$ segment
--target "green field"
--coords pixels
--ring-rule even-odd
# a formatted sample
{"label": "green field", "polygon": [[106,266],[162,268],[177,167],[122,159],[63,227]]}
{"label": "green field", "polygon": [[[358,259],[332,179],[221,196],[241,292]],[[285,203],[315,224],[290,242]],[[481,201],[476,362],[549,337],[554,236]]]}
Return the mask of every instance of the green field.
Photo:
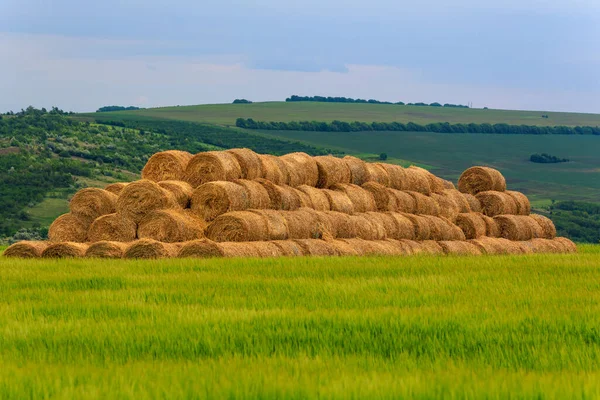
{"label": "green field", "polygon": [[488,257],[328,258],[128,261],[72,260],[14,260],[0,258],[0,399],[87,398],[315,398],[551,398],[588,399],[600,397],[600,263],[600,246],[582,246],[580,254]]}
{"label": "green field", "polygon": [[[219,124],[224,125],[234,125],[237,118],[251,118],[262,121],[324,121],[329,122],[334,120],[372,122],[412,122],[422,124],[437,122],[462,123],[499,123],[550,126],[560,125],[573,126],[600,126],[600,114],[567,113],[555,112],[470,109],[368,104],[327,103],[305,102],[264,102],[248,104],[222,104],[168,107],[129,111],[81,114],[90,117],[108,119],[115,117],[120,118],[125,116],[138,118],[147,117]],[[550,116],[542,119],[542,114]]]}

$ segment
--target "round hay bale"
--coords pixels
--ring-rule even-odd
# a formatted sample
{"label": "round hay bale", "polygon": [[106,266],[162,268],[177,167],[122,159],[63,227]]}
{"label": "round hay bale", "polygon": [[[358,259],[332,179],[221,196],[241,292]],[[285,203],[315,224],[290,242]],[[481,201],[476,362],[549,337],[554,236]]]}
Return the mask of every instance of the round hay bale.
{"label": "round hay bale", "polygon": [[357,215],[350,215],[350,224],[352,232],[351,237],[361,238],[367,240],[382,240],[386,238],[385,228],[381,222],[364,214],[359,214]]}
{"label": "round hay bale", "polygon": [[468,239],[474,239],[488,235],[487,234],[487,225],[481,213],[476,213],[473,212],[469,213],[462,213],[457,216],[456,220],[456,224],[463,232],[467,240]]}
{"label": "round hay bale", "polygon": [[437,241],[431,240],[425,240],[420,242],[415,242],[419,245],[420,249],[420,251],[416,254],[435,255],[441,255],[445,254],[444,250],[441,245]]}
{"label": "round hay bale", "polygon": [[548,218],[544,216],[537,214],[530,214],[529,217],[535,221],[542,229],[542,237],[548,239],[552,239],[556,237],[556,229],[554,223]]}
{"label": "round hay bale", "polygon": [[118,196],[122,190],[126,187],[128,183],[118,182],[110,184],[108,185],[103,189]]}
{"label": "round hay bale", "polygon": [[248,201],[247,208],[250,209],[266,209],[270,208],[271,204],[271,200],[269,196],[269,192],[259,182],[255,181],[241,179],[233,181],[244,188],[246,192]]}
{"label": "round hay bale", "polygon": [[190,203],[191,198],[193,194],[194,190],[187,182],[170,180],[171,181],[164,181],[158,182],[158,185],[172,193],[176,201],[181,208],[188,208]]}
{"label": "round hay bale", "polygon": [[405,190],[407,183],[407,177],[404,168],[398,165],[383,163],[375,163],[380,166],[387,171],[387,174],[389,178],[389,187],[398,190]]}
{"label": "round hay bale", "polygon": [[500,229],[494,219],[483,214],[481,214],[482,218],[484,221],[486,225],[486,236],[488,237],[495,238],[499,238],[500,236]]}
{"label": "round hay bale", "polygon": [[540,238],[536,238],[529,241],[528,242],[532,249],[534,253],[562,253],[562,244],[553,240]]}
{"label": "round hay bale", "polygon": [[209,224],[205,230],[206,237],[217,242],[238,242],[261,241],[268,240],[268,222],[265,216],[249,211],[235,211],[221,215]]}
{"label": "round hay bale", "polygon": [[317,163],[318,171],[318,177],[317,188],[328,188],[336,184],[345,184],[351,182],[351,172],[347,164],[341,159],[330,155],[326,156],[318,156],[314,157],[314,161]]}
{"label": "round hay bale", "polygon": [[470,204],[463,194],[456,190],[444,189],[441,194],[450,198],[455,202],[458,207],[460,213],[467,213],[472,211]]}
{"label": "round hay bale", "polygon": [[113,213],[115,212],[115,206],[118,198],[115,194],[99,188],[87,188],[79,191],[74,195],[69,204],[69,207],[72,214],[80,215],[88,218],[92,220],[100,216]]}
{"label": "round hay bale", "polygon": [[263,179],[255,180],[265,188],[269,195],[270,201],[270,208],[277,210],[296,210],[300,208],[302,204],[302,201],[297,191],[293,190],[292,186],[284,185],[276,185],[270,181]]}
{"label": "round hay bale", "polygon": [[464,241],[439,241],[438,243],[443,250],[444,254],[451,255],[459,255],[463,256],[468,255],[482,255],[482,252],[480,248],[472,243]]}
{"label": "round hay bale", "polygon": [[339,253],[335,246],[328,242],[323,240],[317,239],[296,239],[295,241],[302,249],[305,255],[310,256],[338,256]]}
{"label": "round hay bale", "polygon": [[322,231],[324,237],[328,235],[334,238],[349,238],[356,237],[355,227],[350,219],[350,215],[343,213],[332,211],[328,212],[316,212],[317,218],[319,222],[321,231]]}
{"label": "round hay bale", "polygon": [[290,184],[290,176],[287,165],[283,160],[276,156],[268,154],[259,154],[259,158],[261,162],[261,177],[267,180],[272,182],[277,185]]}
{"label": "round hay bale", "polygon": [[413,196],[409,192],[388,188],[387,190],[392,198],[395,205],[395,212],[402,212],[406,213],[413,214],[417,212],[417,202]]}
{"label": "round hay bale", "polygon": [[322,189],[323,193],[327,196],[331,210],[348,214],[354,213],[354,206],[352,202],[348,196],[345,192],[336,191],[327,189]]}
{"label": "round hay bale", "polygon": [[117,212],[137,223],[141,221],[149,212],[159,209],[170,209],[179,207],[177,201],[173,193],[163,188],[153,181],[147,180],[141,180],[129,184],[121,193],[118,198],[116,205]]}
{"label": "round hay bale", "polygon": [[359,238],[351,238],[347,239],[342,239],[340,240],[348,245],[352,248],[361,256],[367,256],[388,255],[392,251],[398,252],[397,251],[392,244],[388,244],[384,245],[380,244],[379,241],[367,240]]}
{"label": "round hay bale", "polygon": [[129,244],[120,242],[112,241],[100,241],[90,245],[86,251],[85,257],[92,258],[103,258],[118,259],[123,257],[125,251]]}
{"label": "round hay bale", "polygon": [[350,170],[351,174],[351,183],[361,186],[365,183],[370,181],[369,171],[365,162],[357,157],[349,156],[345,156],[342,160],[344,161]]}
{"label": "round hay bale", "polygon": [[533,249],[529,246],[527,241],[514,241],[513,244],[518,250],[520,252],[517,254],[534,254]]}
{"label": "round hay bale", "polygon": [[444,218],[436,217],[435,216],[423,215],[422,217],[426,218],[430,225],[430,236],[431,240],[456,241],[463,241],[467,239],[461,229],[448,220]]}
{"label": "round hay bale", "polygon": [[91,224],[92,220],[84,216],[68,213],[60,216],[50,225],[48,233],[49,240],[52,242],[85,242],[87,237],[88,230]]}
{"label": "round hay bale", "polygon": [[302,256],[306,255],[302,247],[298,243],[293,240],[280,240],[271,242],[278,247],[279,247],[284,257],[285,256]]}
{"label": "round hay bale", "polygon": [[167,243],[183,242],[202,238],[206,223],[192,214],[183,210],[167,210],[156,210],[149,213],[143,218],[138,227],[137,234],[139,239],[148,238]]}
{"label": "round hay bale", "polygon": [[396,220],[390,213],[372,212],[366,212],[364,216],[376,221],[378,226],[382,227],[385,233],[385,238],[395,239],[399,238],[399,231],[398,233],[399,225]]}
{"label": "round hay bale", "polygon": [[483,254],[491,255],[512,254],[522,254],[521,246],[514,244],[517,243],[512,241],[502,238],[479,237],[481,238],[469,240],[468,242],[473,244],[481,250]]}
{"label": "round hay bale", "polygon": [[432,179],[429,172],[421,168],[415,166],[411,166],[405,169],[406,181],[404,187],[406,188],[405,190],[416,192],[426,195],[430,195],[432,192],[431,183]]}
{"label": "round hay bale", "polygon": [[458,182],[458,188],[460,192],[467,193],[475,195],[481,192],[491,191],[504,192],[506,189],[506,182],[504,176],[497,170],[492,168],[479,166],[474,166],[464,171],[461,175]]}
{"label": "round hay bale", "polygon": [[454,184],[451,181],[440,178],[441,182],[441,184],[445,190],[456,190],[456,188]]}
{"label": "round hay bale", "polygon": [[406,256],[413,255],[413,251],[411,247],[407,246],[406,244],[399,240],[389,238],[385,240],[388,244],[394,248],[395,255],[402,256]]}
{"label": "round hay bale", "polygon": [[43,251],[47,248],[49,244],[43,241],[21,241],[11,245],[4,251],[3,255],[4,257],[27,258],[38,258],[42,256]]}
{"label": "round hay bale", "polygon": [[298,210],[292,211],[281,212],[287,227],[287,238],[292,239],[321,239],[326,231],[327,232],[319,217],[318,213],[310,209],[303,208]]}
{"label": "round hay bale", "polygon": [[187,166],[182,180],[187,181],[194,189],[207,182],[220,181],[231,181],[242,177],[241,167],[237,159],[233,154],[223,151],[210,151],[196,154],[190,160]]}
{"label": "round hay bale", "polygon": [[556,237],[552,240],[555,245],[562,245],[562,248],[563,252],[568,253],[577,253],[577,247],[575,243],[569,239],[564,237]]}
{"label": "round hay bale", "polygon": [[311,197],[304,192],[299,190],[296,188],[292,188],[292,191],[297,195],[300,200],[300,208],[309,208],[314,209],[314,205],[313,205]]}
{"label": "round hay bale", "polygon": [[182,247],[179,250],[177,257],[182,258],[205,258],[224,257],[224,254],[221,248],[216,242],[206,239],[199,239],[184,243]]}
{"label": "round hay bale", "polygon": [[260,257],[260,255],[257,248],[250,243],[226,242],[228,243],[217,243],[222,252],[225,257],[232,258],[249,258]]}
{"label": "round hay bale", "polygon": [[337,253],[341,256],[356,256],[361,255],[357,250],[349,244],[341,240],[332,240],[327,242],[334,247]]}
{"label": "round hay bale", "polygon": [[305,153],[301,152],[297,152],[295,153],[291,153],[281,156],[280,158],[286,165],[289,175],[289,186],[296,187],[302,185],[306,185],[316,187],[319,179],[319,173],[317,163],[312,157]]}
{"label": "round hay bale", "polygon": [[409,194],[413,198],[415,202],[415,213],[423,215],[429,215],[440,216],[440,208],[437,202],[431,197],[425,195],[421,193],[412,191],[406,191],[405,193]]}
{"label": "round hay bale", "polygon": [[87,249],[88,245],[83,243],[67,242],[56,243],[50,244],[44,249],[41,255],[42,258],[69,258],[84,257]]}
{"label": "round hay bale", "polygon": [[[422,244],[425,241],[420,241],[418,242],[413,240],[403,239],[399,239],[398,241],[405,250],[409,255],[414,255],[425,254],[424,248]],[[433,241],[436,245],[440,254],[443,254],[441,247],[437,246],[437,242]]]}
{"label": "round hay bale", "polygon": [[308,196],[312,205],[312,208],[318,211],[330,211],[330,204],[328,198],[322,190],[312,187],[306,185],[302,185],[295,188]]}
{"label": "round hay bale", "polygon": [[[376,206],[378,211],[386,212],[387,211],[397,211],[398,208],[396,200],[396,197],[392,195],[393,193],[385,186],[379,183],[375,182],[367,182],[362,185],[362,188],[370,192],[373,197]],[[409,196],[413,203],[412,197]]]}
{"label": "round hay bale", "polygon": [[374,197],[371,192],[359,186],[352,184],[336,184],[331,186],[331,190],[342,192],[346,194],[352,203],[354,212],[361,213],[373,211],[377,211],[377,205],[375,201]]}
{"label": "round hay bale", "polygon": [[473,212],[482,212],[482,210],[481,205],[479,201],[475,196],[468,193],[461,193],[461,194],[467,203],[469,207],[469,210]]}
{"label": "round hay bale", "polygon": [[150,239],[140,239],[129,244],[124,253],[124,258],[131,259],[157,259],[175,257],[178,255],[180,249],[172,243],[165,243]]}
{"label": "round hay bale", "polygon": [[514,241],[525,241],[530,239],[543,237],[543,231],[539,224],[533,219],[527,216],[506,215],[495,216],[494,219],[500,230],[500,237]]}
{"label": "round hay bale", "polygon": [[490,217],[494,217],[498,215],[515,215],[517,212],[517,206],[512,197],[503,192],[493,191],[479,192],[476,197],[480,202],[483,214],[484,214]]}
{"label": "round hay bale", "polygon": [[419,172],[428,178],[430,190],[433,193],[442,193],[445,188],[443,180],[436,176],[428,170],[416,166],[412,166],[408,168],[416,169],[421,171]]}
{"label": "round hay bale", "polygon": [[264,177],[262,171],[262,164],[261,159],[258,154],[251,150],[246,148],[228,149],[226,152],[232,154],[236,159],[241,169],[241,178],[250,180]]}
{"label": "round hay bale", "polygon": [[413,240],[430,240],[431,234],[430,224],[428,220],[422,216],[418,215],[406,214],[400,214],[407,219],[412,223],[414,231]]}
{"label": "round hay bale", "polygon": [[262,242],[249,242],[248,245],[253,246],[260,257],[265,258],[277,257],[281,257],[285,255],[281,248],[272,242],[270,241],[266,241]]}
{"label": "round hay bale", "polygon": [[514,201],[517,209],[516,212],[517,215],[529,215],[531,211],[531,207],[529,199],[522,193],[515,191],[511,191],[507,190],[503,193],[505,193],[511,197]]}
{"label": "round hay bale", "polygon": [[391,184],[389,175],[386,169],[381,165],[377,163],[366,163],[366,167],[367,169],[370,182],[375,182],[390,188],[390,184]]}
{"label": "round hay bale", "polygon": [[142,170],[142,179],[147,179],[156,182],[168,180],[182,180],[186,168],[193,155],[185,151],[173,150],[158,152],[151,156]]}
{"label": "round hay bale", "polygon": [[431,198],[435,200],[438,204],[440,212],[440,216],[444,217],[454,222],[457,218],[460,212],[459,206],[456,203],[453,198],[444,193],[440,194],[436,193],[432,193]]}
{"label": "round hay bale", "polygon": [[120,214],[113,213],[99,217],[92,223],[87,233],[87,241],[92,242],[108,241],[127,242],[134,241],[137,237],[137,224],[131,220]]}
{"label": "round hay bale", "polygon": [[391,238],[400,240],[401,239],[415,240],[415,228],[414,224],[412,220],[406,217],[407,214],[390,212],[385,214],[389,215],[393,219],[396,226],[394,232],[393,236],[387,235]]}
{"label": "round hay bale", "polygon": [[264,218],[267,223],[267,231],[269,240],[284,240],[288,239],[289,233],[288,228],[288,224],[286,220],[283,216],[284,212],[273,210],[250,210],[250,212],[256,213]]}
{"label": "round hay bale", "polygon": [[211,221],[220,215],[233,211],[239,211],[246,210],[249,205],[249,195],[245,187],[233,182],[220,181],[218,182],[210,182],[202,185],[195,189],[192,195],[190,203],[190,208],[192,212],[206,221]]}

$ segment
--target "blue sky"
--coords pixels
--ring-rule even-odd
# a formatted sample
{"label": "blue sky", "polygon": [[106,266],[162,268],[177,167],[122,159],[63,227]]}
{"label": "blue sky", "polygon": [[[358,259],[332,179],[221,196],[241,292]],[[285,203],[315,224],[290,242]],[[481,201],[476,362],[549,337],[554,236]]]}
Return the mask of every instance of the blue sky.
{"label": "blue sky", "polygon": [[349,96],[394,101],[472,103],[477,107],[600,112],[600,2],[588,0],[553,1],[531,0],[494,2],[469,0],[408,2],[385,0],[321,0],[285,1],[265,0],[247,1],[235,0],[207,1],[109,0],[94,2],[67,0],[4,0],[0,17],[0,47],[3,51],[0,74],[11,79],[0,79],[0,110],[19,109],[28,105],[47,106],[56,105],[67,110],[88,111],[109,104],[152,106],[229,102],[241,96],[256,101],[281,100],[292,94]]}

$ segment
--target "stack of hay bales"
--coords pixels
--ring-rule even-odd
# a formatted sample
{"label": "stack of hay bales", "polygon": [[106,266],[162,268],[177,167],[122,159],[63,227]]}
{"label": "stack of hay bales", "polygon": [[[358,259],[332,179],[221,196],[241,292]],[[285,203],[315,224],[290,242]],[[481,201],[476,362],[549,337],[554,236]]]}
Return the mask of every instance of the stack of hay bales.
{"label": "stack of hay bales", "polygon": [[556,229],[548,218],[531,213],[530,201],[521,193],[506,190],[506,181],[499,171],[486,167],[473,167],[463,173],[456,186],[415,165],[407,168],[385,163],[367,163],[355,157],[310,156],[304,153],[291,153],[280,157],[257,154],[247,148],[191,154],[181,151],[165,151],[151,156],[142,172],[142,179],[136,182],[111,184],[104,189],[89,188],[79,191],[70,201],[70,212],[57,218],[49,228],[49,242],[20,242],[8,248],[4,255],[16,257],[90,257],[119,258],[314,256],[450,254],[465,255],[497,254],[564,253],[577,251],[575,245],[566,238],[556,238]]}

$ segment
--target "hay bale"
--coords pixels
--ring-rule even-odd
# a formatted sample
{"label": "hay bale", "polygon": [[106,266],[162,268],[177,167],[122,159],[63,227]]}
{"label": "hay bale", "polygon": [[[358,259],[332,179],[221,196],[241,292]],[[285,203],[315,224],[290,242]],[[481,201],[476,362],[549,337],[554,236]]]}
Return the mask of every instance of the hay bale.
{"label": "hay bale", "polygon": [[232,154],[236,159],[241,169],[241,178],[244,179],[250,180],[264,177],[262,172],[263,168],[262,161],[258,154],[251,150],[246,148],[228,149],[226,152]]}
{"label": "hay bale", "polygon": [[479,248],[482,252],[482,254],[492,255],[513,254],[523,254],[523,250],[521,250],[521,246],[514,243],[517,243],[512,241],[502,238],[479,237],[481,238],[469,240],[468,242],[473,244]]}
{"label": "hay bale", "polygon": [[270,201],[270,208],[277,210],[295,210],[301,208],[302,202],[297,190],[296,192],[291,186],[285,185],[276,185],[272,182],[264,179],[257,179],[256,182],[260,183],[265,188],[269,195]]}
{"label": "hay bale", "polygon": [[436,193],[432,193],[431,198],[435,200],[439,207],[440,212],[440,216],[447,218],[451,221],[455,222],[460,212],[459,206],[456,203],[454,199],[450,196],[444,193],[440,194]]}
{"label": "hay bale", "polygon": [[21,241],[11,245],[4,251],[3,255],[4,257],[27,258],[37,258],[41,257],[44,250],[48,247],[49,243],[44,241]]}
{"label": "hay bale", "polygon": [[426,219],[429,223],[430,231],[430,239],[438,241],[463,241],[467,239],[461,229],[448,220],[444,218],[437,217],[428,215],[421,216]]}
{"label": "hay bale", "polygon": [[87,237],[88,230],[92,222],[92,220],[84,216],[68,213],[60,216],[50,225],[48,233],[49,240],[52,242],[85,242]]}
{"label": "hay bale", "polygon": [[352,202],[348,196],[345,192],[336,191],[327,189],[322,189],[323,193],[327,196],[331,210],[348,214],[352,214],[354,211],[354,206]]}
{"label": "hay bale", "polygon": [[[431,193],[442,193],[445,188],[443,180],[436,176],[428,170],[416,166],[412,166],[408,169],[414,169],[419,171],[422,175],[426,176],[428,180]],[[418,191],[420,190],[415,190]]]}
{"label": "hay bale", "polygon": [[210,223],[205,230],[205,236],[210,239],[217,242],[239,242],[260,241],[269,240],[268,231],[268,222],[265,216],[249,211],[234,211],[219,216]]}
{"label": "hay bale", "polygon": [[441,186],[442,185],[444,189],[449,190],[456,190],[456,188],[454,184],[451,181],[440,178],[441,182]]}
{"label": "hay bale", "polygon": [[412,214],[389,212],[385,214],[391,217],[394,221],[395,227],[392,231],[388,231],[388,238],[396,239],[398,240],[402,239],[415,240],[415,229],[413,221],[406,216]]}
{"label": "hay bale", "polygon": [[349,238],[356,237],[355,227],[350,219],[350,215],[344,213],[333,211],[327,212],[316,212],[316,214],[320,229],[323,238],[327,237],[340,238]]}
{"label": "hay bale", "polygon": [[506,182],[504,177],[498,170],[487,167],[475,166],[464,171],[461,175],[458,182],[458,188],[460,192],[467,193],[475,195],[481,192],[492,191],[504,192],[506,189]]}
{"label": "hay bale", "polygon": [[428,220],[422,216],[418,215],[408,214],[402,213],[401,215],[412,223],[413,227],[413,232],[414,234],[412,239],[417,240],[430,240],[431,234],[430,224]]}
{"label": "hay bale", "polygon": [[279,246],[270,241],[266,241],[262,242],[249,242],[248,245],[253,247],[258,254],[258,256],[263,258],[280,257],[284,256],[285,254]]}
{"label": "hay bale", "polygon": [[514,241],[524,241],[536,238],[542,238],[544,234],[543,230],[539,224],[532,218],[528,216],[506,215],[495,216],[494,219],[500,230],[500,237]]}
{"label": "hay bale", "polygon": [[[399,238],[399,225],[396,219],[390,213],[372,212],[368,212],[363,215],[371,220],[375,220],[378,226],[382,227],[385,233],[384,238],[397,239]],[[407,223],[410,224],[410,222]]]}
{"label": "hay bale", "polygon": [[163,210],[156,210],[149,213],[143,218],[138,227],[137,234],[139,239],[148,238],[167,243],[183,242],[202,238],[206,223],[202,220],[191,213],[183,210],[172,210],[167,209]]}
{"label": "hay bale", "polygon": [[[382,212],[391,211],[397,211],[398,209],[396,198],[390,190],[385,186],[379,183],[375,182],[367,182],[362,185],[362,188],[370,192],[373,197],[377,210]],[[409,196],[413,203],[412,197]]]}
{"label": "hay bale", "polygon": [[158,185],[172,193],[176,201],[181,208],[188,208],[190,203],[191,198],[193,194],[194,190],[187,182],[170,180],[171,181],[164,181],[158,182]]}
{"label": "hay bale", "polygon": [[318,211],[330,211],[330,204],[328,198],[322,190],[312,187],[306,185],[302,185],[295,188],[302,192],[309,197],[312,205],[312,208]]}
{"label": "hay bale", "polygon": [[118,198],[116,205],[117,212],[138,223],[150,212],[159,209],[170,209],[179,207],[177,201],[173,193],[163,188],[153,181],[147,180],[141,180],[129,184],[121,193]]}
{"label": "hay bale", "polygon": [[302,247],[298,243],[293,240],[279,240],[271,242],[278,247],[281,251],[284,256],[302,256],[306,255]]}
{"label": "hay bale", "polygon": [[314,205],[313,205],[311,197],[304,192],[299,190],[296,188],[292,188],[292,191],[297,195],[300,200],[300,208],[309,208],[314,209]]}
{"label": "hay bale", "polygon": [[558,242],[555,242],[555,240],[539,238],[535,238],[527,242],[530,247],[532,248],[533,252],[537,254],[542,253],[561,253],[563,248],[562,243]]}
{"label": "hay bale", "polygon": [[494,219],[483,214],[481,214],[482,217],[486,225],[486,236],[488,237],[495,238],[499,238],[500,236],[500,229]]}
{"label": "hay bale", "polygon": [[542,236],[544,238],[551,239],[555,238],[557,233],[556,228],[553,222],[548,218],[544,216],[537,214],[530,214],[529,217],[535,221],[541,228],[543,233]]}
{"label": "hay bale", "polygon": [[260,257],[260,255],[257,248],[250,243],[232,242],[228,242],[226,243],[218,243],[218,246],[225,257],[232,258],[251,258]]}
{"label": "hay bale", "polygon": [[44,249],[41,255],[42,258],[69,258],[84,257],[87,249],[88,245],[83,243],[69,242],[62,242],[50,244]]}
{"label": "hay bale", "polygon": [[270,240],[284,240],[288,239],[289,231],[287,222],[284,216],[284,212],[273,210],[250,210],[250,212],[257,214],[263,217],[267,223],[267,235]]}
{"label": "hay bale", "polygon": [[305,255],[310,256],[338,256],[339,254],[338,249],[329,242],[323,240],[317,239],[296,239],[295,241],[302,249]]}
{"label": "hay bale", "polygon": [[87,241],[92,242],[106,241],[129,242],[134,241],[137,237],[137,225],[135,222],[120,214],[114,213],[99,217],[92,223],[87,233]]}
{"label": "hay bale", "polygon": [[118,259],[123,257],[124,253],[129,244],[120,242],[112,241],[100,241],[90,245],[86,251],[85,257],[92,258],[103,258]]}
{"label": "hay bale", "polygon": [[319,179],[319,173],[317,163],[312,157],[305,153],[301,152],[297,152],[295,153],[291,153],[281,156],[280,158],[286,165],[289,175],[289,186],[296,187],[302,185],[306,185],[316,187]]}
{"label": "hay bale", "polygon": [[79,191],[74,195],[69,204],[69,207],[72,214],[80,215],[93,220],[98,217],[104,215],[114,213],[117,200],[117,195],[102,189],[96,188],[87,188]]}
{"label": "hay bale", "polygon": [[374,218],[370,217],[365,214],[349,215],[350,227],[351,233],[348,235],[353,238],[359,238],[367,240],[382,240],[386,238],[385,228],[381,222]]}
{"label": "hay bale", "polygon": [[[454,189],[444,189],[441,194],[448,197],[452,198],[458,207],[460,213],[467,213],[473,211],[478,212],[472,209],[469,201],[464,194]],[[474,201],[476,209],[480,209],[479,203],[475,197],[470,195]]]}
{"label": "hay bale", "polygon": [[242,178],[242,173],[240,165],[236,158],[233,154],[223,151],[210,151],[196,154],[190,160],[187,166],[182,180],[187,181],[194,189],[207,182],[220,181],[230,181]]}
{"label": "hay bale", "polygon": [[462,255],[460,256],[469,255],[482,255],[482,250],[477,246],[472,243],[464,241],[439,241],[438,243],[443,250],[445,255]]}
{"label": "hay bale", "polygon": [[351,183],[360,186],[365,183],[370,181],[370,177],[368,168],[366,163],[362,160],[356,157],[350,156],[345,156],[342,160],[344,161],[350,170],[351,174]]}
{"label": "hay bale", "polygon": [[562,248],[563,252],[568,253],[577,253],[577,248],[576,244],[569,239],[564,237],[555,237],[552,241],[555,245],[559,245],[563,247]]}
{"label": "hay bale", "polygon": [[361,256],[369,256],[386,255],[394,249],[395,252],[394,245],[388,244],[384,246],[379,243],[379,242],[371,240],[367,240],[359,238],[351,238],[347,239],[341,239],[340,241],[346,244],[352,248]]}
{"label": "hay bale", "polygon": [[522,193],[515,191],[510,191],[506,190],[505,193],[511,197],[514,201],[517,209],[516,212],[517,215],[529,215],[531,211],[531,207],[529,199]]}
{"label": "hay bale", "polygon": [[412,214],[417,212],[417,202],[413,196],[409,192],[388,188],[387,190],[390,196],[392,197],[394,205],[394,211],[408,213]]}
{"label": "hay bale", "polygon": [[142,179],[147,179],[156,182],[168,180],[182,180],[186,168],[193,155],[185,151],[173,150],[158,152],[151,156],[142,170]]}
{"label": "hay bale", "polygon": [[412,248],[407,245],[402,241],[388,238],[386,241],[389,245],[393,247],[395,255],[400,256],[406,256],[413,255],[414,253]]}
{"label": "hay bale", "polygon": [[474,239],[485,236],[487,235],[488,229],[486,222],[483,217],[483,214],[471,212],[472,213],[462,213],[457,216],[455,224],[464,232],[466,239]]}
{"label": "hay bale", "polygon": [[512,197],[503,192],[493,191],[484,191],[486,192],[481,192],[476,195],[477,200],[481,203],[482,213],[490,217],[494,217],[498,215],[515,215],[517,212],[517,206]]}
{"label": "hay bale", "polygon": [[234,182],[220,181],[218,182],[210,182],[202,185],[195,189],[192,195],[190,203],[190,210],[205,221],[211,221],[220,215],[233,211],[239,211],[246,210],[249,205],[249,195],[245,187]]}
{"label": "hay bale", "polygon": [[389,175],[386,169],[381,165],[377,163],[366,163],[366,167],[367,169],[370,182],[375,182],[390,188],[390,184],[391,184]]}
{"label": "hay bale", "polygon": [[178,252],[177,257],[182,258],[205,258],[224,257],[224,254],[221,248],[216,242],[206,239],[199,239],[184,243]]}
{"label": "hay bale", "polygon": [[431,197],[418,192],[412,191],[406,191],[405,193],[409,194],[414,200],[415,204],[415,209],[414,211],[416,214],[440,216],[440,208],[437,202]]}
{"label": "hay bale", "polygon": [[341,240],[332,240],[327,242],[334,247],[337,253],[341,256],[356,256],[361,255],[354,247],[347,243]]}
{"label": "hay bale", "polygon": [[346,184],[351,182],[351,172],[347,164],[341,159],[329,155],[327,156],[318,156],[314,157],[314,161],[317,163],[318,175],[317,188],[328,188],[336,184]]}
{"label": "hay bale", "polygon": [[425,240],[420,242],[416,242],[419,248],[418,252],[415,254],[434,255],[441,255],[445,254],[444,250],[438,241],[430,240]]}
{"label": "hay bale", "polygon": [[258,154],[259,158],[261,162],[261,177],[272,182],[277,185],[289,184],[290,180],[290,176],[287,165],[283,160],[276,156],[268,154]]}
{"label": "hay bale", "polygon": [[403,190],[407,188],[407,177],[404,168],[398,165],[383,163],[376,163],[380,166],[387,171],[387,176],[389,176],[389,187],[398,190]]}
{"label": "hay bale", "polygon": [[352,184],[336,184],[331,186],[331,190],[338,191],[345,193],[348,197],[352,203],[354,212],[361,213],[373,211],[377,211],[377,205],[374,198],[373,194],[369,191],[359,186]]}
{"label": "hay bale", "polygon": [[130,243],[126,248],[123,257],[129,259],[156,259],[176,257],[178,255],[180,248],[171,243],[165,243],[146,238],[147,239],[141,239]]}
{"label": "hay bale", "polygon": [[103,189],[118,196],[122,190],[126,187],[128,183],[118,182],[110,184],[108,185]]}
{"label": "hay bale", "polygon": [[255,181],[241,179],[233,181],[233,182],[241,186],[245,189],[247,196],[248,201],[247,208],[250,209],[265,209],[270,208],[271,204],[271,200],[269,196],[269,192],[259,182]]}
{"label": "hay bale", "polygon": [[406,181],[404,186],[406,190],[420,193],[425,195],[429,195],[432,193],[430,173],[423,169],[415,166],[411,166],[405,169]]}
{"label": "hay bale", "polygon": [[481,205],[479,201],[475,196],[468,193],[461,193],[461,194],[467,203],[468,203],[470,211],[475,212],[482,212],[482,210]]}
{"label": "hay bale", "polygon": [[292,239],[321,239],[325,233],[329,232],[319,217],[319,215],[316,211],[309,209],[303,208],[298,210],[281,212],[281,214],[285,221],[285,225],[287,226],[287,238]]}

